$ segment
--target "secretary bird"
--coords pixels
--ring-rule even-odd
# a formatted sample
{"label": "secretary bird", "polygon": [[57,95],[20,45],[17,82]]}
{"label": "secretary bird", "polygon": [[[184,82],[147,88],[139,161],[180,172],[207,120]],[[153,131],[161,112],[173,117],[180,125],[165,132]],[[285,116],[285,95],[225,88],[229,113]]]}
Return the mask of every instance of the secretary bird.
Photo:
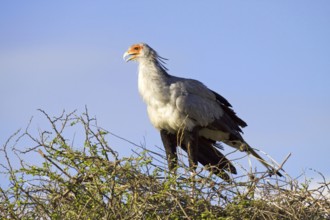
{"label": "secretary bird", "polygon": [[217,93],[209,89],[203,84],[197,80],[182,78],[170,75],[164,65],[166,59],[158,55],[158,53],[145,43],[139,43],[131,46],[125,53],[123,57],[127,62],[133,60],[139,62],[138,73],[138,86],[139,92],[147,106],[148,115],[153,126],[160,131],[161,138],[165,149],[169,169],[172,170],[177,166],[177,156],[176,147],[179,146],[188,153],[189,166],[194,170],[199,162],[203,165],[226,181],[230,180],[229,176],[225,171],[230,173],[237,174],[236,167],[216,148],[217,140],[225,144],[254,156],[258,160],[267,168],[270,174],[283,175],[277,171],[250,147],[241,135],[242,131],[241,128],[248,126],[233,110],[231,104],[223,97]]}

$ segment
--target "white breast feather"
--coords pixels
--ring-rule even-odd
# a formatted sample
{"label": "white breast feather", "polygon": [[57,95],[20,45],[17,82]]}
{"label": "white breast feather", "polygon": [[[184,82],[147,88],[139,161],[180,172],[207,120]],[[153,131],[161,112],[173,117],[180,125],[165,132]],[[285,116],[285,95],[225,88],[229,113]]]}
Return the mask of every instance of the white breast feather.
{"label": "white breast feather", "polygon": [[175,96],[172,95],[176,93],[177,88],[171,87],[167,81],[156,73],[153,71],[158,71],[154,66],[142,63],[141,62],[139,68],[138,85],[139,91],[144,101],[147,105],[147,109],[149,118],[154,127],[158,129],[165,129],[173,133],[178,130],[184,127],[190,131],[196,124],[191,120],[184,114],[177,109],[175,101]]}

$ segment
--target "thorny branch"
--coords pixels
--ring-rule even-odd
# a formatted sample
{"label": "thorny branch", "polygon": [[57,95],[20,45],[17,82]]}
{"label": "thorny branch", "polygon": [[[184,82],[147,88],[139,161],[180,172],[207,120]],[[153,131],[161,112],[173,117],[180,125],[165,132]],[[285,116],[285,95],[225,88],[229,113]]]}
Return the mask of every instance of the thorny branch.
{"label": "thorny branch", "polygon": [[[330,208],[330,182],[320,173],[322,180],[316,188],[308,189],[309,182],[302,184],[287,174],[285,179],[273,178],[269,177],[267,172],[254,172],[241,166],[241,174],[233,177],[233,181],[229,183],[224,182],[204,169],[198,169],[192,185],[189,169],[186,165],[187,156],[179,152],[180,160],[179,172],[175,175],[167,170],[166,159],[162,148],[158,148],[158,152],[130,141],[99,126],[95,118],[90,117],[87,108],[82,115],[77,115],[76,110],[67,114],[64,110],[58,117],[52,117],[42,110],[38,110],[47,118],[51,128],[39,131],[39,138],[30,133],[32,117],[25,131],[19,130],[10,137],[0,150],[0,171],[1,179],[9,178],[7,185],[0,185],[0,218],[19,219],[23,218],[30,219],[128,219],[155,218],[165,219],[180,218],[190,219],[201,218],[214,218],[230,216],[238,218],[263,219],[307,219],[317,216],[321,219],[329,218]],[[133,156],[120,158],[117,152],[109,145],[107,139],[109,135],[123,141],[125,145],[133,146]],[[82,128],[82,134],[83,143],[72,140],[66,136],[66,132],[72,128],[76,131]],[[34,145],[25,149],[18,147],[26,136]],[[25,161],[26,157],[40,158],[30,165]],[[277,167],[281,170],[289,158],[290,154]],[[242,158],[236,158],[235,163],[240,166],[239,162]],[[79,135],[72,135],[79,139]],[[45,159],[40,163],[41,158]]]}

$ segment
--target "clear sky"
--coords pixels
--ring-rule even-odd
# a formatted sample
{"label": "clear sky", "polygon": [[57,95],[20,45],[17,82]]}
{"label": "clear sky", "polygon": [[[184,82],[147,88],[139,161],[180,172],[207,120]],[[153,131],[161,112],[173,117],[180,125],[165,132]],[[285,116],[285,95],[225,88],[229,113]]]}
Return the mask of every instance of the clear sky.
{"label": "clear sky", "polygon": [[[261,149],[280,162],[291,152],[291,157],[285,166],[286,171],[294,177],[311,167],[330,177],[329,161],[330,144],[327,138],[330,134],[330,1],[326,0],[231,1],[149,1],[0,1],[0,145],[18,128],[25,128],[31,116],[35,116],[30,130],[38,131],[48,125],[37,109],[41,108],[51,115],[59,115],[63,110],[83,112],[86,104],[91,115],[96,116],[101,126],[136,143],[146,143],[148,147],[161,146],[159,134],[151,125],[148,119],[145,105],[139,96],[137,86],[137,64],[125,63],[122,59],[123,54],[132,43],[145,42],[158,51],[160,55],[169,59],[167,66],[171,74],[199,80],[228,99],[236,111],[249,125],[244,131],[244,137],[251,145]],[[133,147],[126,143],[110,139],[110,143],[124,156],[130,155]]]}

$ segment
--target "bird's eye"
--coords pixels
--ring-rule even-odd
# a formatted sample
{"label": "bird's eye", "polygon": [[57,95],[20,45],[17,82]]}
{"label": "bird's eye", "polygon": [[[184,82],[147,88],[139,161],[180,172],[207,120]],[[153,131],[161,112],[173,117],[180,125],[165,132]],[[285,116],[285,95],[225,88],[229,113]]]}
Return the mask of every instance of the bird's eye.
{"label": "bird's eye", "polygon": [[139,50],[139,47],[134,47],[134,50]]}

